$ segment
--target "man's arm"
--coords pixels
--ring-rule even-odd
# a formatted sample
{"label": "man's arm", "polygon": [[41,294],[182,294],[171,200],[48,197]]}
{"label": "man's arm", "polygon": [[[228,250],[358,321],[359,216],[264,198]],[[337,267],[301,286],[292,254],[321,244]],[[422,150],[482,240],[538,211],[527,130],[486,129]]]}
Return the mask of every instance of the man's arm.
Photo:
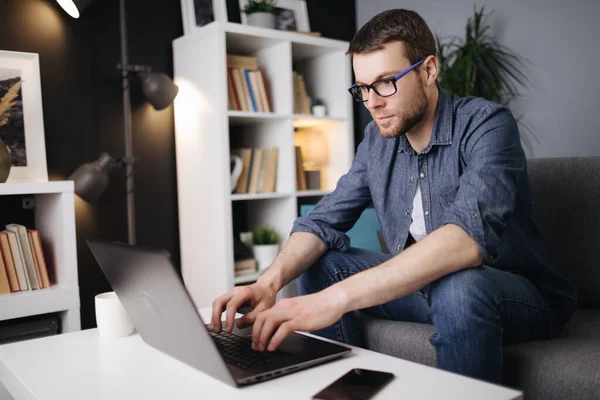
{"label": "man's arm", "polygon": [[461,228],[452,224],[441,227],[401,253],[380,265],[348,278],[327,289],[334,300],[332,304],[340,304],[344,313],[385,303],[415,292],[430,283],[444,276],[465,268],[479,266],[482,262],[482,257],[477,243]]}
{"label": "man's arm", "polygon": [[459,186],[454,200],[448,205],[443,218],[443,225],[422,240],[381,265],[340,283],[338,288],[332,290],[345,307],[345,312],[384,303],[411,293],[444,276],[462,269],[493,263],[497,255],[497,246],[515,207],[519,175],[524,171],[526,161],[515,120],[507,109],[502,107],[486,106],[466,137],[462,149],[467,159],[467,165],[459,181]]}
{"label": "man's arm", "polygon": [[524,171],[526,163],[515,121],[507,109],[485,105],[464,141],[462,149],[468,164],[460,178],[455,198],[446,208],[439,228],[411,247],[384,263],[355,275],[328,288],[319,293],[279,302],[271,311],[257,319],[253,333],[258,348],[264,349],[267,344],[269,350],[275,349],[288,334],[295,330],[306,331],[318,330],[330,325],[347,312],[387,302],[414,292],[435,280],[459,270],[488,263],[493,264],[497,254],[497,247],[515,207],[518,178]]}
{"label": "man's arm", "polygon": [[327,247],[323,241],[313,234],[306,232],[295,232],[290,237],[286,244],[267,271],[258,279],[257,283],[268,286],[276,293],[282,288],[305,271],[322,255],[327,251]]}
{"label": "man's arm", "polygon": [[265,273],[252,285],[234,288],[213,302],[212,309],[211,328],[221,331],[221,312],[226,309],[226,329],[231,332],[237,310],[245,303],[249,302],[252,306],[253,310],[243,316],[238,326],[252,324],[260,313],[273,307],[277,292],[307,269],[329,248],[336,248],[343,251],[349,246],[349,239],[345,232],[352,227],[371,200],[367,176],[369,138],[373,133],[373,126],[369,135],[369,129],[365,129],[365,137],[359,146],[349,172],[340,178],[334,191],[320,201],[310,215],[298,218],[294,224],[291,235],[285,246]]}
{"label": "man's arm", "polygon": [[357,152],[349,172],[340,178],[334,191],[320,201],[309,215],[298,218],[294,223],[291,236],[282,250],[273,263],[257,282],[267,285],[277,292],[287,284],[307,270],[329,247],[344,251],[349,245],[349,239],[345,232],[353,226],[364,210],[372,201],[368,183],[367,172],[369,136],[373,134],[371,125],[365,131],[365,137],[358,147]]}

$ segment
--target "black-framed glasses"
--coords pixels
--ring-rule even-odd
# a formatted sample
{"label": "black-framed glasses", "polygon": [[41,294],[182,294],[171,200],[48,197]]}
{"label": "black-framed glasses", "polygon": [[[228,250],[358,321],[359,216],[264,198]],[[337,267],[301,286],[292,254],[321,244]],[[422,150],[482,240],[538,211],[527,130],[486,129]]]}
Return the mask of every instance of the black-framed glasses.
{"label": "black-framed glasses", "polygon": [[369,90],[372,89],[379,97],[388,97],[394,95],[397,91],[396,82],[404,76],[406,75],[426,60],[421,58],[421,60],[402,71],[393,77],[383,78],[376,81],[369,85],[366,85],[354,83],[348,90],[355,100],[359,102],[367,102],[369,95]]}

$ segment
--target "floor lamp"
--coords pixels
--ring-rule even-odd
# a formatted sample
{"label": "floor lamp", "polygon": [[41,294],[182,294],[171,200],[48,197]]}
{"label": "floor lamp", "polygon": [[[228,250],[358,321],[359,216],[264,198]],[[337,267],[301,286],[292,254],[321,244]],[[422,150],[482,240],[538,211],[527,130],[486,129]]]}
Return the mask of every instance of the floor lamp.
{"label": "floor lamp", "polygon": [[[108,184],[110,170],[117,168],[125,168],[126,176],[127,204],[128,232],[128,243],[132,245],[136,244],[135,212],[134,205],[134,168],[135,160],[132,149],[132,125],[130,91],[130,78],[136,78],[140,81],[142,92],[146,98],[156,110],[160,110],[170,105],[178,93],[178,88],[166,74],[152,72],[150,66],[140,65],[129,65],[128,56],[125,0],[119,0],[120,12],[121,62],[116,66],[121,72],[122,84],[125,143],[125,156],[116,159],[106,153],[102,153],[96,161],[84,164],[75,170],[69,179],[74,181],[75,193],[88,202],[95,203],[102,194]],[[95,0],[57,0],[58,4],[70,15],[74,18],[79,18],[80,13]]]}

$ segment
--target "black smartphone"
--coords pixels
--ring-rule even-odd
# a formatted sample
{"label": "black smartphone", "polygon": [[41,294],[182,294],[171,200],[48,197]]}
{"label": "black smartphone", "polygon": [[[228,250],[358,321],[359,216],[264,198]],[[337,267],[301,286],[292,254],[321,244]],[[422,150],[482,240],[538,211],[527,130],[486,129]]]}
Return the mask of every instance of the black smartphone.
{"label": "black smartphone", "polygon": [[312,397],[316,400],[366,400],[371,398],[394,378],[394,374],[386,372],[362,369],[353,369]]}

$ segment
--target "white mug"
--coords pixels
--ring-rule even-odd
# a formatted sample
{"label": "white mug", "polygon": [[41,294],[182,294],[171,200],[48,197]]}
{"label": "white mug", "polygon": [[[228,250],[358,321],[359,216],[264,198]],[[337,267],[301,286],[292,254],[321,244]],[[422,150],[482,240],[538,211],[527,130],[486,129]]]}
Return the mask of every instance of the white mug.
{"label": "white mug", "polygon": [[107,292],[95,296],[95,301],[96,321],[99,333],[101,337],[110,338],[119,338],[131,335],[135,329],[126,311],[122,305],[115,292]]}

